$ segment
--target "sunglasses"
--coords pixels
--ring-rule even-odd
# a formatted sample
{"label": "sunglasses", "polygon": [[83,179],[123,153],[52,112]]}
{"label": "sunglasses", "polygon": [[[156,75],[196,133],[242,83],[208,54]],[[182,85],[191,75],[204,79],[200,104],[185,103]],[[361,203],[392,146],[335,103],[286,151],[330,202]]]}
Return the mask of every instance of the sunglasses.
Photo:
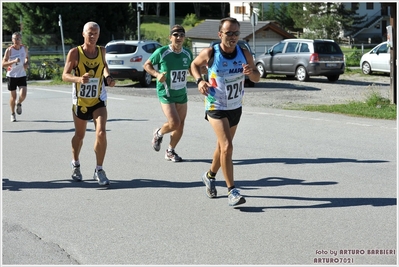
{"label": "sunglasses", "polygon": [[183,33],[179,34],[177,33],[173,33],[172,35],[177,38],[178,37],[185,37],[185,34]]}
{"label": "sunglasses", "polygon": [[220,32],[226,34],[228,36],[234,36],[232,35],[239,36],[240,35],[240,31],[233,32],[229,31],[230,32]]}
{"label": "sunglasses", "polygon": [[21,38],[12,38],[15,40],[21,40]]}

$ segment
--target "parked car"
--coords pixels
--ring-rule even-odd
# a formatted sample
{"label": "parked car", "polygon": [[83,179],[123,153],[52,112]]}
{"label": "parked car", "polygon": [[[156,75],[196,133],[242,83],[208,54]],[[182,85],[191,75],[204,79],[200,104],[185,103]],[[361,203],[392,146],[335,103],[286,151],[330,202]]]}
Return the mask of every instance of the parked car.
{"label": "parked car", "polygon": [[360,66],[362,70],[363,73],[367,75],[372,73],[373,71],[377,72],[381,72],[390,73],[390,53],[388,45],[388,42],[383,42],[376,46],[368,52],[364,54],[361,58],[360,62]]}
{"label": "parked car", "polygon": [[[245,40],[238,40],[238,45],[242,48],[248,50],[251,54],[255,62],[255,55],[250,46]],[[245,86],[252,87],[254,87],[255,83],[250,80],[248,76],[245,76]],[[215,40],[211,42],[209,47],[211,47],[216,44],[220,44],[221,41],[219,40]],[[204,76],[204,80],[208,81],[208,78],[206,73]]]}
{"label": "parked car", "polygon": [[130,79],[133,81],[139,81],[142,87],[147,87],[151,84],[152,76],[144,70],[143,65],[145,62],[157,48],[161,47],[161,44],[155,41],[145,41],[123,40],[113,40],[106,44],[106,59],[110,72],[114,79],[119,80]]}
{"label": "parked car", "polygon": [[265,53],[256,58],[255,63],[263,79],[269,74],[280,74],[289,77],[295,77],[300,81],[307,81],[310,76],[326,76],[329,81],[334,82],[338,80],[340,75],[344,73],[345,69],[345,58],[343,53],[338,44],[332,40],[320,39],[313,40],[309,39],[285,39],[276,44]]}

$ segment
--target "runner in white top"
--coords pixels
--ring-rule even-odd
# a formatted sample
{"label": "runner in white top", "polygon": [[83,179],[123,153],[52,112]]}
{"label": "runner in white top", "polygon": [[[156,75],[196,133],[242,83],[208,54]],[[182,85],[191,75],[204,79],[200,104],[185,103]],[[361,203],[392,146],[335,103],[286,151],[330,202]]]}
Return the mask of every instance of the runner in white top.
{"label": "runner in white top", "polygon": [[[2,63],[2,67],[7,70],[6,76],[7,78],[7,85],[10,92],[11,121],[14,122],[16,121],[15,108],[18,115],[22,114],[22,103],[25,99],[27,94],[27,77],[26,70],[28,66],[29,61],[28,50],[22,43],[22,37],[19,32],[15,32],[12,36],[12,40],[13,44],[6,49],[3,59]],[[17,100],[17,86],[19,89],[19,97]]]}

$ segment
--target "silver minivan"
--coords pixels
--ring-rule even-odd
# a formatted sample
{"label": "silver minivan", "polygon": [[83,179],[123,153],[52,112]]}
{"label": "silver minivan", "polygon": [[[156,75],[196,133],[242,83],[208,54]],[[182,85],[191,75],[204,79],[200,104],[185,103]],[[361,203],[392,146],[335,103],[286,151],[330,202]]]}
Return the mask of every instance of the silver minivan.
{"label": "silver minivan", "polygon": [[338,44],[332,40],[324,39],[285,39],[276,44],[265,53],[256,58],[255,63],[263,79],[269,74],[285,75],[288,77],[295,77],[300,81],[307,81],[310,76],[326,76],[329,81],[334,82],[338,80],[340,75],[344,73],[345,69],[345,58],[343,53]]}

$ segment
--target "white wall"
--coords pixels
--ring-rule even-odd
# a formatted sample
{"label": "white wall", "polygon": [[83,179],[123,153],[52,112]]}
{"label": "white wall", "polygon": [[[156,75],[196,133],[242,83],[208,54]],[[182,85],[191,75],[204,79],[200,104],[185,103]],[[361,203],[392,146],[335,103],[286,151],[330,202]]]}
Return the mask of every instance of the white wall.
{"label": "white wall", "polygon": [[270,30],[267,31],[258,31],[255,35],[255,46],[252,38],[250,38],[248,42],[256,56],[258,56],[264,53],[275,44],[284,39],[283,38],[282,36]]}
{"label": "white wall", "polygon": [[[236,18],[239,21],[250,21],[250,7],[249,3],[251,2],[243,2],[233,1],[235,2],[230,2],[230,17]],[[246,13],[242,14],[235,13],[235,7],[241,7],[244,6],[245,8],[245,12]]]}

